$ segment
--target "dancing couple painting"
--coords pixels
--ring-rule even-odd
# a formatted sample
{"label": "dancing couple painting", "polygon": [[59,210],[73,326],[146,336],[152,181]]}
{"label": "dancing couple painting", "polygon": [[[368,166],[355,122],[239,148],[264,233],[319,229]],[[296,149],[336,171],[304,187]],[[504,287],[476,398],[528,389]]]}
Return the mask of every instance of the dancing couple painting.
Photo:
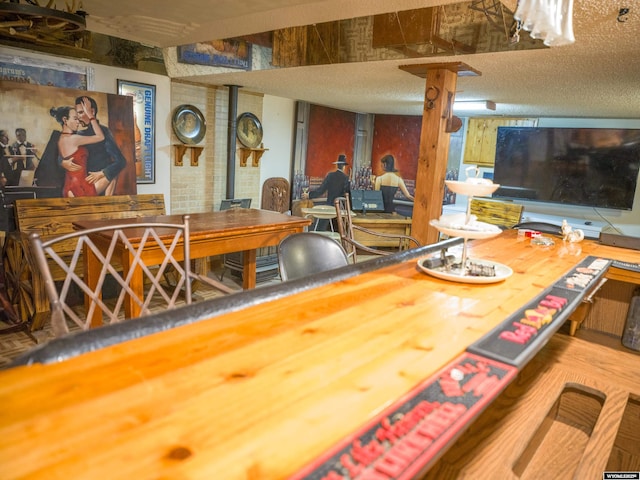
{"label": "dancing couple painting", "polygon": [[[66,197],[136,194],[136,182],[134,161],[135,149],[133,130],[133,105],[130,97],[108,94],[30,85],[13,84],[9,90],[2,90],[2,96],[16,104],[21,104],[20,112],[41,112],[37,119],[25,119],[26,124],[33,125],[34,135],[48,136],[41,160],[35,172],[35,186],[59,189],[59,196]],[[8,82],[2,82],[2,87],[7,87]],[[50,119],[45,122],[43,117]]]}

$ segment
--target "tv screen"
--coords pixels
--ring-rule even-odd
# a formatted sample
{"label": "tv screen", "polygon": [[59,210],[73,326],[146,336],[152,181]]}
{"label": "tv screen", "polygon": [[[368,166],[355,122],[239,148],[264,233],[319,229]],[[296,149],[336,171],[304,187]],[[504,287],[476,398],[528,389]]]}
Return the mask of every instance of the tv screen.
{"label": "tv screen", "polygon": [[494,172],[494,182],[502,185],[492,196],[497,197],[625,210],[632,210],[640,166],[640,129],[558,128],[498,127]]}
{"label": "tv screen", "polygon": [[379,212],[384,211],[384,204],[382,196],[382,191],[378,190],[351,190],[351,206],[353,211],[366,211]]}

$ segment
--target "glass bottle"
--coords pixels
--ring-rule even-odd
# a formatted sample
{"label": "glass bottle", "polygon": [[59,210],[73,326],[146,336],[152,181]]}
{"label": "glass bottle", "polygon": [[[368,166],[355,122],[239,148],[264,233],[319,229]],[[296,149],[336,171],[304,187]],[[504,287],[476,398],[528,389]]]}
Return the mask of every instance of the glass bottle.
{"label": "glass bottle", "polygon": [[142,135],[140,130],[138,126],[137,117],[135,110],[134,111],[134,131],[135,153],[135,168],[137,177],[141,177],[143,175],[142,160]]}

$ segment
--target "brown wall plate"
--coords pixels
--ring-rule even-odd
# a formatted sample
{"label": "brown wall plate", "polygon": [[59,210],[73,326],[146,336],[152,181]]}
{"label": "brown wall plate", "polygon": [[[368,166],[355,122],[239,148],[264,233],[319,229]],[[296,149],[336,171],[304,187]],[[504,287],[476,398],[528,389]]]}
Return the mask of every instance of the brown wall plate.
{"label": "brown wall plate", "polygon": [[204,117],[200,110],[196,106],[184,104],[175,108],[172,120],[172,126],[176,135],[181,142],[191,145],[199,143],[204,138],[206,131],[206,125]]}
{"label": "brown wall plate", "polygon": [[253,114],[249,112],[245,112],[238,117],[237,126],[237,137],[242,145],[248,148],[256,148],[261,144],[263,136],[263,128],[258,118]]}

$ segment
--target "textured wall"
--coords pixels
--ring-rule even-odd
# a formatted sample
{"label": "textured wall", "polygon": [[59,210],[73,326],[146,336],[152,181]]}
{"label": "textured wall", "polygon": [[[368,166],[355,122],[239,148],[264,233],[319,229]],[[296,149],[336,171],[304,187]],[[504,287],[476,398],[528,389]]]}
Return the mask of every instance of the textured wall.
{"label": "textured wall", "polygon": [[[204,147],[197,166],[190,166],[190,152],[186,153],[183,159],[183,166],[175,166],[175,149],[171,153],[172,157],[170,170],[171,180],[171,213],[191,213],[218,210],[221,199],[226,198],[228,99],[228,89],[224,87],[205,86],[173,81],[171,91],[171,113],[181,104],[189,104],[199,108],[205,117],[207,128],[205,138],[199,145]],[[252,167],[250,161],[247,167],[239,167],[239,158],[236,150],[235,185],[235,198],[253,198],[252,206],[260,207],[260,167]],[[238,115],[249,110],[261,119],[263,95],[244,92],[240,89],[238,100]],[[179,140],[172,131],[172,144],[180,144]]]}

